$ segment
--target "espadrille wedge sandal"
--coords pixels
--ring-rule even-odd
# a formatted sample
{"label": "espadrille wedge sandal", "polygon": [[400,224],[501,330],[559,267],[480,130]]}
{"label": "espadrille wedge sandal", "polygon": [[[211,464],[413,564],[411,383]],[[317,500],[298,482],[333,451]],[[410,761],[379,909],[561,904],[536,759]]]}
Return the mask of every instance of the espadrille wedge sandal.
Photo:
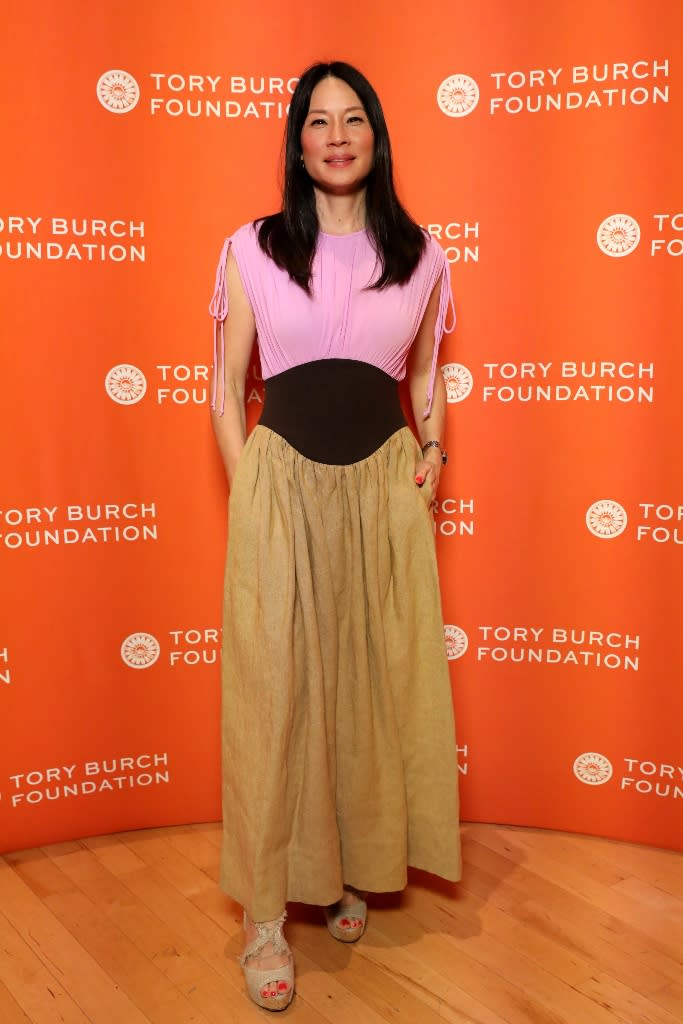
{"label": "espadrille wedge sandal", "polygon": [[366,926],[367,918],[367,905],[364,895],[349,887],[345,887],[346,891],[353,894],[357,899],[352,903],[346,904],[340,901],[324,909],[328,929],[333,936],[340,941],[349,943],[357,941],[363,934]]}
{"label": "espadrille wedge sandal", "polygon": [[[291,1002],[294,992],[294,966],[292,953],[282,931],[283,925],[287,915],[286,910],[278,919],[268,922],[254,922],[258,935],[246,948],[239,960],[243,970],[249,996],[260,1007],[273,1011],[285,1010]],[[280,968],[263,969],[249,965],[248,960],[258,957],[269,943],[272,948],[268,955],[287,954],[287,963]],[[248,920],[245,911],[243,924],[246,930]]]}

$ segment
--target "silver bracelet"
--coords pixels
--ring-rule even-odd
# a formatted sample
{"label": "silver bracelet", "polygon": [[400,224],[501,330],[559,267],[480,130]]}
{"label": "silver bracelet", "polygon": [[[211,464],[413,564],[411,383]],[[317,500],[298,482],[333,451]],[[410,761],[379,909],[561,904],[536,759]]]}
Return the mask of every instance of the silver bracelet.
{"label": "silver bracelet", "polygon": [[443,465],[447,464],[448,459],[448,455],[446,451],[441,447],[441,442],[434,440],[432,440],[425,443],[422,447],[422,454],[424,458],[426,451],[429,447],[434,447],[440,450],[441,454],[441,460]]}

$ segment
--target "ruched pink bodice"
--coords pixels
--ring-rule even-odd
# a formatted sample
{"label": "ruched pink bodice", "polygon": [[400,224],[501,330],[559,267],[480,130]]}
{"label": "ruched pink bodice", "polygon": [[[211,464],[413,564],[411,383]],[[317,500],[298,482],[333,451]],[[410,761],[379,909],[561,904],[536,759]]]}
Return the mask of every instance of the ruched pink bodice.
{"label": "ruched pink bodice", "polygon": [[210,311],[215,320],[214,383],[212,407],[216,409],[218,377],[222,378],[223,350],[223,324],[229,312],[225,272],[228,251],[231,247],[255,318],[262,371],[264,379],[301,364],[330,357],[368,362],[400,381],[405,375],[407,358],[434,287],[441,280],[440,301],[435,331],[433,359],[426,401],[425,417],[430,413],[439,344],[444,331],[451,332],[455,322],[446,328],[447,312],[452,303],[449,267],[443,251],[431,237],[421,260],[408,283],[379,290],[364,290],[378,275],[378,260],[365,230],[345,235],[320,234],[313,264],[311,296],[299,286],[260,249],[254,224],[246,224],[225,241],[219,260]]}

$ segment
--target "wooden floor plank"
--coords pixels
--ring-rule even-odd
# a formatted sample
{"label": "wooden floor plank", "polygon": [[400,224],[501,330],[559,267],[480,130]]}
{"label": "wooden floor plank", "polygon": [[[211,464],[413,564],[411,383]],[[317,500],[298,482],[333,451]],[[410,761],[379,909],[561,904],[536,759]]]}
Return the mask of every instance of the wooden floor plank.
{"label": "wooden floor plank", "polygon": [[505,1024],[504,1019],[470,994],[451,977],[440,975],[426,954],[421,960],[419,946],[403,945],[401,933],[387,927],[386,914],[372,913],[372,920],[378,919],[379,925],[369,924],[363,943],[359,947],[360,954],[380,966],[386,975],[397,985],[406,989],[416,995],[428,1006],[437,1011],[439,1018],[454,1024],[468,1024],[472,1021],[482,1024]]}
{"label": "wooden floor plank", "polygon": [[455,904],[458,914],[462,916],[472,924],[479,917],[487,935],[492,935],[510,948],[523,950],[525,956],[601,1006],[608,1006],[625,1020],[647,1020],[664,1024],[679,1024],[665,1009],[657,1004],[655,991],[667,982],[665,976],[646,971],[646,985],[641,989],[638,971],[634,971],[631,959],[623,956],[619,978],[613,972],[614,958],[610,956],[606,963],[600,957],[601,949],[594,945],[590,953],[567,948],[566,943],[553,939],[545,929],[537,929],[531,921],[521,921],[469,892],[466,886],[460,886],[460,897]]}
{"label": "wooden floor plank", "polygon": [[683,983],[669,983],[655,994],[658,1004],[665,1008],[679,1021],[683,1021]]}
{"label": "wooden floor plank", "polygon": [[180,830],[167,836],[168,841],[172,847],[184,856],[194,866],[204,872],[216,883],[218,879],[220,856],[220,849],[210,841],[206,834],[189,827],[186,829]]}
{"label": "wooden floor plank", "polygon": [[45,904],[6,862],[0,862],[0,906],[5,917],[22,936],[51,973],[58,978],[92,1024],[109,1024],[116,1020],[126,1020],[127,1024],[149,1024],[147,1019],[99,966],[89,951],[81,945],[57,919]]}
{"label": "wooden floor plank", "polygon": [[[64,854],[56,852],[50,846],[44,850],[66,876],[108,916],[131,941],[175,983],[192,982],[198,969],[197,959],[190,946],[180,935],[175,933],[127,887],[119,877],[111,874],[96,855],[88,848]],[[204,966],[203,961],[198,973],[203,973]]]}
{"label": "wooden floor plank", "polygon": [[616,884],[612,887],[615,892],[626,895],[659,913],[666,914],[670,920],[680,926],[683,922],[683,900],[652,883],[631,875]]}
{"label": "wooden floor plank", "polygon": [[[11,1014],[16,1006],[19,1011],[18,1021],[23,1023],[27,1018],[32,1024],[55,1024],[56,1020],[62,1024],[90,1024],[89,1019],[75,1003],[68,991],[45,965],[21,934],[10,923],[0,911],[0,983],[7,997],[0,1000],[0,1008],[7,1011],[8,1022],[12,1020]],[[0,1020],[5,1021],[4,1014]]]}
{"label": "wooden floor plank", "polygon": [[[491,829],[490,833],[478,833],[483,843],[468,840],[466,856],[473,862],[488,869],[492,874],[501,873],[509,885],[517,886],[521,892],[526,892],[533,904],[548,908],[560,918],[581,924],[588,931],[592,931],[636,958],[639,962],[647,964],[674,982],[680,978],[680,943],[659,941],[669,933],[662,929],[662,917],[655,914],[652,923],[658,925],[654,935],[624,919],[624,913],[616,915],[602,909],[599,903],[579,894],[572,888],[566,888],[559,872],[554,874],[545,863],[540,874],[533,868],[519,862],[519,852],[512,841],[509,845],[510,859],[506,856],[505,845],[495,833],[501,830]],[[627,917],[639,915],[633,913],[633,901],[629,901]],[[618,910],[618,895],[612,905]]]}
{"label": "wooden floor plank", "polygon": [[209,1024],[208,1019],[196,1009],[153,962],[146,958],[122,932],[81,893],[50,896],[46,903],[58,919],[90,953],[96,961],[115,983],[141,1011],[152,1024]]}
{"label": "wooden floor plank", "polygon": [[599,964],[604,971],[623,983],[632,986],[637,992],[650,997],[669,982],[666,975],[639,960],[619,945],[606,941],[601,930],[584,926],[587,915],[584,908],[581,914],[576,907],[569,907],[561,914],[555,908],[529,901],[517,909],[517,918],[532,926],[539,935],[547,941],[559,945],[590,963]]}
{"label": "wooden floor plank", "polygon": [[554,858],[534,846],[532,838],[516,836],[513,843],[499,830],[490,829],[484,835],[484,842],[499,853],[504,849],[509,860],[527,868],[544,879],[556,882],[566,892],[579,896],[605,912],[648,935],[652,944],[664,954],[674,959],[683,944],[683,922],[669,920],[666,932],[661,929],[662,918],[660,913],[646,904],[623,893],[616,892],[609,886],[600,885],[585,875],[572,864]]}
{"label": "wooden floor plank", "polygon": [[[652,884],[683,900],[683,859],[678,852],[605,839],[598,837],[569,835],[565,837],[568,848],[574,851],[574,855],[587,856],[616,866],[631,875],[648,879]],[[550,833],[551,840],[556,833]]]}
{"label": "wooden floor plank", "polygon": [[[198,1006],[211,1020],[216,1019],[216,1013],[223,1012],[222,1022],[226,1020],[226,1008],[235,1015],[235,1021],[263,1021],[262,1014],[245,996],[241,971],[234,955],[226,955],[226,933],[207,918],[181,893],[152,868],[144,864],[119,876],[122,883],[150,913],[156,915],[168,931],[168,943],[172,951],[182,950],[184,946],[191,948],[203,967],[201,990],[198,978],[194,980],[183,978],[182,991],[194,997],[196,991],[206,1002]],[[240,927],[236,922],[232,924],[236,933]],[[100,849],[94,851],[97,857],[100,853]],[[192,966],[195,970],[197,965],[193,960]]]}
{"label": "wooden floor plank", "polygon": [[306,955],[298,941],[293,947],[297,968],[297,1004],[302,1001],[323,1020],[332,1024],[346,1024],[350,1021],[363,1022],[363,1024],[384,1024],[385,1018],[347,988],[335,974],[321,971],[316,963]]}
{"label": "wooden floor plank", "polygon": [[[610,887],[615,891],[626,893],[658,909],[668,909],[680,924],[683,919],[683,858],[671,852],[626,844],[618,844],[605,840],[593,840],[589,837],[563,836],[543,830],[529,830],[520,834],[521,843],[532,844],[535,850],[542,851],[554,860],[561,860],[588,877]],[[604,851],[610,851],[611,856],[604,856]]]}
{"label": "wooden floor plank", "polygon": [[[236,998],[235,990],[195,952],[180,934],[171,930],[168,925],[137,899],[120,878],[113,876],[91,850],[83,848],[79,851],[69,851],[54,858],[63,871],[80,884],[82,888],[133,943],[174,982],[192,1005],[206,1019],[218,1024],[247,1020],[247,1011],[256,1020],[262,1019],[255,1007],[249,1005],[240,1009],[230,1005]],[[214,884],[213,889],[220,901],[222,918],[226,917],[226,901]],[[299,1010],[301,1020],[305,1015],[318,1024],[320,1020],[316,1013],[312,1018],[307,1010]],[[244,994],[240,990],[239,1003],[245,1000]],[[225,957],[221,949],[221,966]]]}
{"label": "wooden floor plank", "polygon": [[[117,835],[112,836],[102,836],[83,839],[82,844],[92,851],[112,875],[119,876],[139,868],[144,867],[144,863]],[[66,852],[58,848],[54,853]]]}
{"label": "wooden floor plank", "polygon": [[[447,941],[476,960],[493,974],[504,979],[512,979],[546,1012],[552,1012],[566,1024],[572,1024],[576,1021],[590,1019],[593,1024],[613,1024],[613,1017],[603,1008],[596,1005],[556,971],[564,969],[565,974],[569,973],[566,962],[562,964],[556,948],[548,947],[546,962],[541,966],[533,959],[533,950],[528,952],[525,946],[509,945],[498,938],[494,928],[488,929],[488,922],[476,922],[460,904],[438,905],[416,887],[412,887],[407,894],[407,910],[427,932],[444,936]],[[581,966],[580,962],[573,961],[573,982],[583,981],[590,968]]]}
{"label": "wooden floor plank", "polygon": [[580,957],[589,963],[599,964],[604,971],[641,994],[649,996],[667,983],[667,976],[635,958],[631,953],[604,938],[604,929],[583,925],[585,917],[596,919],[594,913],[584,901],[567,899],[571,909],[559,910],[552,902],[527,899],[524,887],[516,888],[508,882],[496,882],[495,874],[483,870],[470,859],[460,888],[483,898],[491,905],[506,912],[512,920],[528,923],[545,942],[559,945],[572,954]]}
{"label": "wooden floor plank", "polygon": [[198,893],[216,888],[216,880],[195,864],[176,847],[171,840],[171,836],[164,834],[164,830],[146,830],[143,832],[123,833],[118,836],[126,845],[143,863],[152,868],[176,890],[189,899]]}
{"label": "wooden floor plank", "polygon": [[[284,1017],[293,1024],[566,1024],[683,1024],[683,856],[674,852],[549,831],[475,824],[463,826],[464,878],[458,887],[412,871],[406,892],[370,898],[370,922],[362,941],[350,947],[332,940],[319,909],[292,905],[286,931],[297,963],[297,996]],[[218,890],[221,824],[210,823],[166,829],[151,829],[60,844],[0,857],[0,1024],[258,1024],[267,1016],[247,999],[237,958],[243,942],[240,908]]]}
{"label": "wooden floor plank", "polygon": [[327,982],[331,979],[353,996],[355,1001],[370,1009],[377,1018],[384,1022],[419,1020],[423,1024],[439,1024],[439,1011],[427,1005],[417,994],[406,989],[402,990],[390,981],[380,964],[364,956],[361,951],[330,939],[325,928],[323,935],[323,925],[308,924],[297,927],[294,938],[297,950],[306,957]]}
{"label": "wooden floor plank", "polygon": [[489,968],[467,952],[444,940],[444,936],[426,931],[413,916],[399,909],[383,910],[377,926],[391,941],[410,948],[411,953],[424,969],[433,970],[437,976],[435,992],[443,992],[448,1005],[460,1009],[457,989],[447,996],[448,990],[442,988],[444,982],[454,982],[466,995],[465,1006],[480,1003],[491,1014],[497,1015],[508,1024],[527,1024],[532,1021],[542,1024],[564,1024],[563,1018],[553,1012],[549,1012],[512,977],[496,976]]}
{"label": "wooden floor plank", "polygon": [[31,1018],[24,1011],[4,984],[0,981],[0,1020],[5,1024],[31,1024]]}
{"label": "wooden floor plank", "polygon": [[[532,846],[535,851],[560,862],[572,866],[588,879],[603,885],[613,886],[632,873],[618,860],[604,860],[594,854],[590,847],[575,842],[576,837],[555,833],[542,829],[506,829],[504,831],[508,841],[518,842],[522,845]],[[467,834],[474,839],[490,835],[493,830],[491,826],[479,825],[467,826]]]}

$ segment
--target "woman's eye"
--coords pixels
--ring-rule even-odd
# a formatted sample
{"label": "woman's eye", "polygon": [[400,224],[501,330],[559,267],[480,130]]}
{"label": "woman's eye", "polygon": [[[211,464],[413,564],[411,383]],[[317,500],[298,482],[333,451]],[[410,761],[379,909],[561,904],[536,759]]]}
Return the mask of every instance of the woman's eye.
{"label": "woman's eye", "polygon": [[324,119],[320,118],[318,118],[311,121],[311,126],[315,126],[321,124],[325,124],[325,123]]}
{"label": "woman's eye", "polygon": [[357,115],[353,115],[348,119],[349,123],[362,123],[363,119],[359,116]]}

